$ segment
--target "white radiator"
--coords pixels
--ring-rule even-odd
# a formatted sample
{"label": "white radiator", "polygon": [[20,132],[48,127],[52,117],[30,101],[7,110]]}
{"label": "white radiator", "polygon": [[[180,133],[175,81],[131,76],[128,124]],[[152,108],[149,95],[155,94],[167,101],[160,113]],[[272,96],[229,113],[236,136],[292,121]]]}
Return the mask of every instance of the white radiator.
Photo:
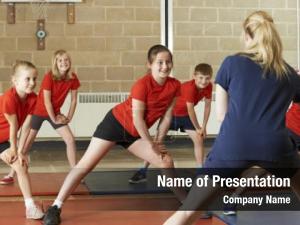
{"label": "white radiator", "polygon": [[[128,93],[78,93],[78,100],[76,110],[72,122],[69,124],[72,130],[75,137],[91,137],[97,126],[102,120],[108,111],[117,104],[123,101],[128,97]],[[219,124],[215,118],[215,105],[213,100],[211,115],[208,124],[207,131],[209,135],[214,135],[218,133],[219,128]],[[45,138],[60,137],[51,126],[48,122],[44,122],[43,125],[38,134],[38,137]],[[196,106],[196,112],[201,125],[203,118],[203,114],[204,102],[202,101]],[[66,115],[68,111],[70,103],[70,94],[66,100],[63,106],[61,111]],[[150,130],[151,135],[155,134],[157,123],[152,126]],[[181,135],[186,133],[176,132],[171,132],[171,134],[177,135]]]}

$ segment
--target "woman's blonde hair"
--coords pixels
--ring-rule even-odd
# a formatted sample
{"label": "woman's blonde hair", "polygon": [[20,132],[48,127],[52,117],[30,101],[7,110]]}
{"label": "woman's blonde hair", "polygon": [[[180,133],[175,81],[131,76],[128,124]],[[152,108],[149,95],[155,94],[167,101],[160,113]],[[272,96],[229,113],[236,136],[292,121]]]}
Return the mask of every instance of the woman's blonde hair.
{"label": "woman's blonde hair", "polygon": [[70,63],[70,67],[66,73],[66,75],[65,79],[67,80],[72,78],[71,65],[71,58],[69,54],[68,54],[66,50],[61,49],[56,51],[55,51],[52,58],[52,71],[51,69],[52,76],[54,80],[59,80],[63,79],[60,74],[57,65],[57,61],[58,57],[62,56],[63,55],[67,55],[68,58]]}
{"label": "woman's blonde hair", "polygon": [[263,11],[255,11],[246,18],[243,24],[243,32],[245,39],[247,34],[251,39],[244,52],[248,57],[262,66],[264,72],[264,76],[267,72],[274,72],[277,78],[287,77],[289,70],[287,65],[284,61],[282,57],[282,43],[279,35],[276,29],[272,18],[267,12]]}

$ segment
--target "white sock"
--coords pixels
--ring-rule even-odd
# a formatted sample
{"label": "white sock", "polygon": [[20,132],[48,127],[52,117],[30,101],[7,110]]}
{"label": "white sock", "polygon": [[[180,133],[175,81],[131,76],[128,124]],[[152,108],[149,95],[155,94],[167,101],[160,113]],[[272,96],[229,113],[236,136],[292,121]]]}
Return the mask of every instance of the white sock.
{"label": "white sock", "polygon": [[57,199],[56,199],[52,205],[53,206],[58,206],[56,207],[61,208],[63,204],[63,202]]}
{"label": "white sock", "polygon": [[35,205],[35,204],[32,198],[28,198],[24,200],[25,202],[25,207],[27,208],[36,206]]}

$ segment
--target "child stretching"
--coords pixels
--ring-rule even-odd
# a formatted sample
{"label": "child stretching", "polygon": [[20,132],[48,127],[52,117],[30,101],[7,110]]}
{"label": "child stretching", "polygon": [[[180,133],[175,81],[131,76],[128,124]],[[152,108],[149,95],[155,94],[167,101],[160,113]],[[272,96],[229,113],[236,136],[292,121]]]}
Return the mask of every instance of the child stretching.
{"label": "child stretching", "polygon": [[[177,99],[176,104],[173,111],[173,115],[171,123],[170,130],[175,130],[176,132],[179,128],[183,132],[187,133],[193,142],[194,146],[194,151],[196,162],[198,167],[202,167],[204,158],[204,150],[203,141],[206,136],[206,126],[209,118],[211,107],[212,85],[211,80],[213,71],[211,66],[204,63],[196,65],[193,76],[193,79],[182,84],[181,85],[181,96]],[[144,167],[139,170],[129,179],[129,183],[138,183],[146,181],[146,174],[149,163],[145,161]],[[194,108],[203,97],[205,102],[205,107],[202,128],[199,124]]]}
{"label": "child stretching", "polygon": [[[75,140],[68,124],[71,120],[75,111],[77,100],[77,90],[80,85],[77,75],[71,72],[71,58],[65,50],[59,50],[54,53],[52,61],[52,70],[45,75],[42,82],[35,109],[32,117],[31,128],[28,139],[29,140],[25,150],[27,152],[31,146],[43,122],[47,120],[63,139],[67,147],[67,156],[70,166],[74,167],[76,163],[76,151]],[[71,90],[71,104],[67,116],[61,114],[60,109],[64,102],[67,95]],[[1,184],[13,183],[13,171],[1,180]]]}
{"label": "child stretching", "polygon": [[[167,131],[171,122],[172,112],[176,97],[180,95],[180,82],[169,76],[173,66],[172,55],[169,49],[161,45],[154,45],[148,52],[148,60],[147,65],[149,69],[149,73],[142,77],[133,86],[129,98],[116,106],[108,112],[103,120],[98,126],[85,153],[81,159],[72,170],[68,174],[53,205],[48,209],[44,219],[44,225],[57,225],[61,222],[60,214],[63,202],[67,199],[83,177],[88,174],[113,146],[117,144],[122,146],[130,152],[140,158],[149,162],[158,168],[172,168],[174,167],[172,158],[168,154],[161,142]],[[149,133],[148,129],[160,118],[160,123],[158,130],[157,139],[153,140]],[[185,197],[185,192],[174,191],[182,202]]]}
{"label": "child stretching", "polygon": [[[32,198],[30,181],[29,177],[27,163],[23,164],[22,162],[27,162],[26,156],[24,153],[24,146],[30,130],[30,123],[35,104],[36,104],[36,95],[33,91],[36,84],[37,72],[36,68],[32,63],[25,61],[18,61],[13,67],[13,72],[12,79],[13,87],[6,91],[0,98],[0,128],[1,132],[0,137],[0,158],[14,170],[15,170],[18,178],[19,185],[25,201],[26,213],[26,218],[31,219],[41,219],[44,215],[40,208],[36,206]],[[21,129],[19,141],[17,145],[17,132]]]}

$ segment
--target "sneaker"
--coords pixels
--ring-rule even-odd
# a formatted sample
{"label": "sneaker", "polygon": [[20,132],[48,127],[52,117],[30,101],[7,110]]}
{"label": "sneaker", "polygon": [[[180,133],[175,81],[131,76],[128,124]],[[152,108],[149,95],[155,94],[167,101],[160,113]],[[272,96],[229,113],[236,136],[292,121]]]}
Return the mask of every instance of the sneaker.
{"label": "sneaker", "polygon": [[34,205],[32,206],[31,206],[27,208],[26,209],[26,218],[29,219],[36,219],[34,220],[42,219],[44,216],[44,214],[42,210],[38,207]]}
{"label": "sneaker", "polygon": [[224,210],[223,213],[224,215],[229,216],[235,216],[236,215],[236,211],[230,210]]}
{"label": "sneaker", "polygon": [[46,225],[56,225],[60,224],[61,220],[60,216],[61,212],[61,208],[60,210],[56,205],[54,206],[50,206],[46,212],[43,220],[43,224]]}
{"label": "sneaker", "polygon": [[128,181],[130,182],[128,183],[135,184],[145,182],[146,182],[147,178],[146,177],[146,172],[144,172],[140,170],[138,170]]}
{"label": "sneaker", "polygon": [[9,176],[7,176],[3,177],[0,181],[0,184],[3,185],[13,184],[14,182],[14,178]]}

